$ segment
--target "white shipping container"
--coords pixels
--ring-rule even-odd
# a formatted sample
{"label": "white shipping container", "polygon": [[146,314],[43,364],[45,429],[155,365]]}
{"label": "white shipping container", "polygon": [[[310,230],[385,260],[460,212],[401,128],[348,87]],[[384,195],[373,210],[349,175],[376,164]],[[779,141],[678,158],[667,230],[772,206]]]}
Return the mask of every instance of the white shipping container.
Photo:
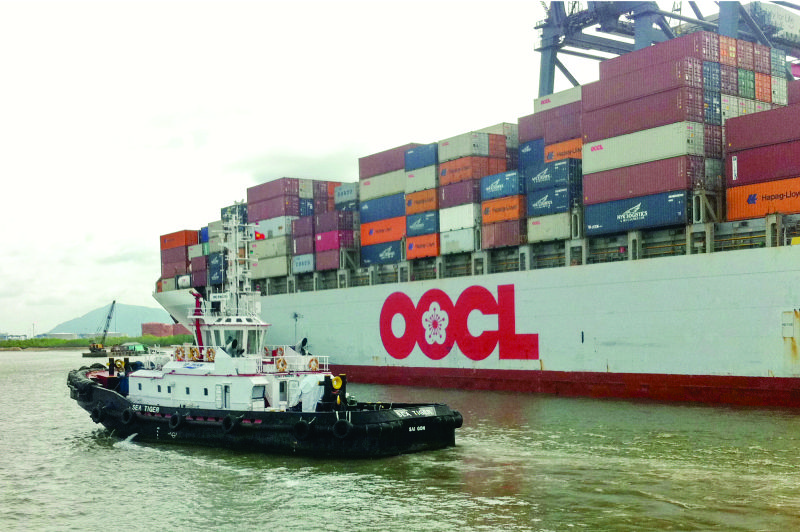
{"label": "white shipping container", "polygon": [[215,253],[223,251],[224,247],[223,246],[223,236],[211,236],[208,243],[209,245],[209,253]]}
{"label": "white shipping container", "polygon": [[739,116],[743,116],[747,114],[751,114],[755,112],[755,101],[747,98],[739,98]]}
{"label": "white shipping container", "polygon": [[251,230],[258,234],[251,234],[250,237],[255,240],[259,235],[263,235],[263,239],[277,238],[275,237],[291,235],[292,227],[292,221],[299,218],[296,216],[282,216],[258,221]]}
{"label": "white shipping container", "polygon": [[771,110],[774,106],[770,103],[758,101],[755,101],[754,104],[755,111],[756,113]]}
{"label": "white shipping container", "polygon": [[527,227],[528,243],[558,240],[571,239],[571,225],[572,215],[568,212],[544,216],[528,218]]}
{"label": "white shipping container", "polygon": [[285,255],[290,255],[291,243],[291,236],[281,236],[279,237],[256,241],[250,244],[250,258],[267,258]]}
{"label": "white shipping container", "polygon": [[406,194],[424,190],[432,189],[438,187],[438,165],[432,165],[406,172],[406,181],[405,192]]}
{"label": "white shipping container", "polygon": [[519,147],[518,123],[501,123],[477,130],[479,132],[504,135],[507,139],[506,146],[509,149],[515,149]]}
{"label": "white shipping container", "polygon": [[581,101],[582,97],[582,86],[577,86],[569,89],[548,95],[539,97],[534,100],[534,113],[535,113],[576,102]]}
{"label": "white shipping container", "polygon": [[688,122],[679,122],[598,141],[584,144],[582,151],[582,170],[584,174],[592,173],[685,155],[705,155],[704,139],[704,127],[702,123]]}
{"label": "white shipping container", "polygon": [[208,223],[208,235],[210,239],[216,236],[219,236],[223,234],[223,221],[219,220]]}
{"label": "white shipping container", "polygon": [[472,252],[478,249],[478,242],[480,241],[479,230],[476,228],[466,228],[462,229],[440,233],[440,254],[443,255],[457,253]]}
{"label": "white shipping container", "polygon": [[251,278],[258,279],[285,276],[289,274],[289,266],[290,258],[287,256],[277,256],[279,257],[266,258],[258,260],[258,262],[254,263],[251,268]]}
{"label": "white shipping container", "polygon": [[470,132],[443,140],[438,142],[438,159],[440,163],[465,157],[472,156],[489,156],[489,134],[481,132]]}
{"label": "white shipping container", "polygon": [[188,247],[187,254],[189,260],[203,255],[203,247],[202,243],[200,244],[192,245]]}
{"label": "white shipping container", "polygon": [[334,200],[335,204],[339,204],[348,203],[359,199],[359,183],[343,183],[334,189]]}
{"label": "white shipping container", "polygon": [[162,279],[162,291],[172,291],[176,289],[176,283],[175,278],[164,278],[166,279]]}
{"label": "white shipping container", "polygon": [[191,287],[191,275],[185,274],[176,277],[175,282],[177,289],[187,289]]}
{"label": "white shipping container", "polygon": [[471,203],[439,210],[439,226],[442,233],[455,230],[480,226],[481,222],[481,208],[480,204]]}
{"label": "white shipping container", "polygon": [[774,76],[771,78],[772,96],[772,103],[776,105],[784,106],[788,104],[787,85],[787,79],[784,77],[778,77]]}
{"label": "white shipping container", "polygon": [[299,179],[299,190],[298,197],[306,199],[313,199],[313,180],[309,179]]}
{"label": "white shipping container", "polygon": [[723,124],[724,125],[725,121],[731,118],[735,118],[739,116],[739,97],[722,94],[721,97],[721,109]]}
{"label": "white shipping container", "polygon": [[395,171],[375,176],[359,182],[359,196],[361,202],[405,192],[406,180],[407,180],[405,169]]}
{"label": "white shipping container", "polygon": [[315,267],[315,257],[313,253],[308,254],[293,256],[291,263],[291,272],[294,274],[306,273],[313,272]]}

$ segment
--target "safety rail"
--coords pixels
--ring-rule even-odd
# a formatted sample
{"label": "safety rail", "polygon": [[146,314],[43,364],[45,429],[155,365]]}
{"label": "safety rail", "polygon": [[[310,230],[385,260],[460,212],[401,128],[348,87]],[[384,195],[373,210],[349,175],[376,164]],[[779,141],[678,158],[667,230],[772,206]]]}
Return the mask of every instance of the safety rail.
{"label": "safety rail", "polygon": [[268,356],[261,361],[264,373],[312,372],[321,371],[326,373],[329,369],[329,356],[303,355],[287,355]]}

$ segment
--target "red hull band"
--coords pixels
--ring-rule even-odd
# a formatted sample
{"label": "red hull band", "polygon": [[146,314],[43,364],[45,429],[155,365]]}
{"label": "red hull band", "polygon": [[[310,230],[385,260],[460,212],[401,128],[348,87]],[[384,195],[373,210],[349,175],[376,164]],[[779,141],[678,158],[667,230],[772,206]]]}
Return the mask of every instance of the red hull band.
{"label": "red hull band", "polygon": [[800,378],[741,377],[731,376],[651,374],[504,370],[478,370],[454,368],[400,367],[392,366],[353,366],[337,365],[332,367],[333,373],[345,373],[350,382],[378,384],[485,390],[512,391],[586,397],[636,399],[675,402],[691,402],[756,406],[800,407]]}

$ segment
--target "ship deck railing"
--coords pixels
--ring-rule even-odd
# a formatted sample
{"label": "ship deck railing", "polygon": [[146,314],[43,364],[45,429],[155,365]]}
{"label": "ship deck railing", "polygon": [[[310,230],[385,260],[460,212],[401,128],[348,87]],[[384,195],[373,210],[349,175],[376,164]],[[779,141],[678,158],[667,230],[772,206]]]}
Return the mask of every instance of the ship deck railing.
{"label": "ship deck railing", "polygon": [[262,371],[265,373],[308,372],[329,372],[329,356],[319,356],[311,354],[286,354],[282,352],[276,352],[277,350],[272,350],[272,354],[267,354],[261,361]]}

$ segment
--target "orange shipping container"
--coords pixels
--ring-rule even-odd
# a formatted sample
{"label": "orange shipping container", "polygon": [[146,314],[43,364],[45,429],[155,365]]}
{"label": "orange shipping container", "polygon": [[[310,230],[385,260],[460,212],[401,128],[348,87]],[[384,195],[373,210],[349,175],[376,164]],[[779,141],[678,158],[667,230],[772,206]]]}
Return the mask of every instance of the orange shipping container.
{"label": "orange shipping container", "polygon": [[790,179],[780,180],[728,188],[727,193],[727,204],[728,220],[733,221],[761,217],[768,214],[777,213],[787,214],[800,213],[800,176]]}
{"label": "orange shipping container", "polygon": [[506,160],[501,158],[479,157],[463,157],[439,165],[439,184],[441,186],[467,180],[475,180],[488,175],[492,175],[506,171]]}
{"label": "orange shipping container", "polygon": [[368,223],[361,225],[361,245],[364,246],[402,240],[406,233],[406,216],[397,217]]}
{"label": "orange shipping container", "polygon": [[410,237],[407,239],[406,248],[406,258],[410,259],[439,256],[440,252],[440,240],[438,232],[433,234]]}
{"label": "orange shipping container", "polygon": [[335,182],[329,181],[327,183],[327,196],[330,198],[334,198],[335,194],[335,189],[336,187],[341,185],[343,183],[339,182]]}
{"label": "orange shipping container", "polygon": [[772,102],[772,97],[771,78],[770,74],[755,73],[755,99],[764,102]]}
{"label": "orange shipping container", "polygon": [[571,158],[582,159],[582,138],[577,138],[546,146],[545,147],[544,159],[546,163]]}
{"label": "orange shipping container", "polygon": [[735,38],[720,35],[719,39],[720,41],[720,63],[726,65],[737,67],[737,44]]}
{"label": "orange shipping container", "polygon": [[176,232],[160,236],[160,249],[163,250],[170,249],[178,247],[194,245],[198,244],[198,231],[183,230]]}
{"label": "orange shipping container", "polygon": [[488,224],[503,221],[525,219],[527,202],[526,196],[522,195],[504,197],[490,200],[482,202],[482,224]]}
{"label": "orange shipping container", "polygon": [[430,211],[438,209],[438,198],[437,189],[430,189],[407,194],[406,195],[406,215],[408,215]]}

